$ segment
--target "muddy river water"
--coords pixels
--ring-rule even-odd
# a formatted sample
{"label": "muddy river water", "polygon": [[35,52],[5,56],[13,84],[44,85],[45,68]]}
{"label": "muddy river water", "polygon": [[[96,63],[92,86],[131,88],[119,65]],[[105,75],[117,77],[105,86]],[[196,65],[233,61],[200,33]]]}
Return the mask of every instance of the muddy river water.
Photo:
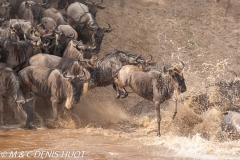
{"label": "muddy river water", "polygon": [[48,129],[28,130],[12,128],[5,128],[0,131],[0,159],[130,159],[164,159],[230,159],[240,159],[240,142],[238,141],[215,142],[206,140],[202,138],[198,134],[192,137],[183,137],[171,135],[171,133],[158,138],[154,132],[147,134],[143,131],[137,130],[130,133],[108,129],[91,127],[90,128],[78,129]]}
{"label": "muddy river water", "polygon": [[[177,115],[174,121],[171,118],[172,112],[171,108],[163,110],[162,114],[161,131],[162,137],[156,137],[156,121],[154,111],[151,102],[140,99],[130,101],[122,100],[113,101],[114,97],[110,97],[109,100],[98,95],[98,97],[93,93],[81,99],[81,105],[74,109],[75,122],[71,119],[62,121],[57,129],[43,128],[39,127],[35,130],[31,130],[19,129],[19,126],[6,123],[6,127],[0,128],[0,160],[11,159],[31,160],[44,159],[58,159],[62,160],[69,159],[97,159],[101,160],[110,159],[124,159],[131,160],[135,159],[144,160],[148,159],[173,160],[190,160],[194,159],[219,160],[240,160],[240,143],[239,139],[232,139],[226,136],[220,127],[221,121],[221,112],[215,109],[209,110],[200,116],[193,113],[186,105],[180,104]],[[45,107],[43,114],[45,119],[51,118],[51,107],[48,111]],[[128,106],[132,106],[132,108],[123,109],[123,105]],[[92,98],[95,101],[88,101]],[[77,119],[80,122],[76,123]],[[132,95],[129,95],[130,99]]]}

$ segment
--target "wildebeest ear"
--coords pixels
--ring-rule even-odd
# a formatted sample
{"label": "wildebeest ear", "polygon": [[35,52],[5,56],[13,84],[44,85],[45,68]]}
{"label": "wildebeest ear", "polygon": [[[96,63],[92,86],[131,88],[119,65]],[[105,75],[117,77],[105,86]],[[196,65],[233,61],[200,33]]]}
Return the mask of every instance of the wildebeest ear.
{"label": "wildebeest ear", "polygon": [[28,1],[25,1],[25,7],[28,8],[30,7],[30,3],[29,5]]}

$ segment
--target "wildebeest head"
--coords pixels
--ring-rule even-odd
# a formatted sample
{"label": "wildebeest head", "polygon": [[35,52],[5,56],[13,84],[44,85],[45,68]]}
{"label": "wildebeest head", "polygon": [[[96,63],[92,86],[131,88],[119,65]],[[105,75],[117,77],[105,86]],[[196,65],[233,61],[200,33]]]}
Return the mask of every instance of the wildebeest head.
{"label": "wildebeest head", "polygon": [[60,31],[54,31],[56,34],[56,47],[54,53],[55,51],[55,55],[59,56],[63,56],[62,55],[69,41],[68,37],[69,38],[73,38],[75,36],[74,34],[69,36],[66,35]]}
{"label": "wildebeest head", "polygon": [[73,76],[74,75],[69,75],[68,71],[67,71],[63,73],[63,77],[66,78],[67,78],[68,82],[70,83],[71,87],[68,87],[67,90],[68,90],[66,103],[65,105],[68,109],[72,108],[73,105],[71,104],[75,104],[79,102],[80,100],[81,90],[80,90],[82,83],[82,79],[85,75],[85,72],[83,72],[83,75]]}
{"label": "wildebeest head", "polygon": [[182,67],[178,68],[180,67],[177,67],[166,69],[165,65],[163,70],[164,72],[168,72],[169,74],[172,78],[173,85],[174,89],[178,91],[179,94],[185,92],[187,90],[184,77],[182,71],[184,67],[184,63],[181,61],[180,61],[182,65]]}
{"label": "wildebeest head", "polygon": [[104,1],[102,0],[99,2],[93,2],[90,0],[86,0],[85,3],[86,4],[87,4],[89,11],[94,17],[96,17],[97,9],[104,9],[106,8],[99,5]]}
{"label": "wildebeest head", "polygon": [[108,24],[108,26],[106,29],[105,27],[101,28],[100,27],[98,28],[97,29],[94,33],[94,37],[96,49],[93,51],[97,54],[98,54],[101,48],[100,48],[104,35],[104,33],[107,33],[112,31],[110,24],[106,23]]}
{"label": "wildebeest head", "polygon": [[[42,7],[45,7],[47,4],[47,2],[43,4],[34,2],[35,1],[25,1],[25,8],[27,9],[24,11],[29,13],[27,14],[32,14],[33,18],[33,22],[36,24],[38,24],[40,21],[42,13]],[[31,15],[26,15],[29,16]]]}
{"label": "wildebeest head", "polygon": [[2,3],[2,5],[0,1],[0,6],[1,4],[0,9],[0,23],[2,24],[5,20],[9,20],[10,19],[10,15],[9,12],[10,14],[11,4],[10,3],[6,4]]}
{"label": "wildebeest head", "polygon": [[20,40],[25,40],[26,38],[24,32],[22,28],[22,25],[20,23],[16,22],[17,23],[13,23],[12,26],[10,22],[10,29],[11,33],[17,35],[18,36]]}
{"label": "wildebeest head", "polygon": [[129,53],[116,50],[117,51],[118,51],[118,54],[117,54],[119,57],[119,59],[123,65],[136,65],[141,63],[145,63],[145,61],[139,53],[139,55],[133,54],[131,54]]}

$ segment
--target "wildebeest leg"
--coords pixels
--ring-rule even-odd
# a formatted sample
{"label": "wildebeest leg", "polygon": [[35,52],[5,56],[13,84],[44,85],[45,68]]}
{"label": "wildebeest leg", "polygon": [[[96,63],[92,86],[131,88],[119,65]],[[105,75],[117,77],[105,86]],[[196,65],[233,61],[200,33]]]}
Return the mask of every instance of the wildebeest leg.
{"label": "wildebeest leg", "polygon": [[159,136],[161,136],[160,131],[161,116],[160,113],[160,103],[161,102],[158,101],[154,102],[155,108],[157,119],[158,127],[157,136],[161,137]]}
{"label": "wildebeest leg", "polygon": [[0,98],[0,118],[1,116],[0,121],[0,125],[3,126],[4,125],[3,120],[3,110],[4,112],[3,107],[3,99],[1,95]]}
{"label": "wildebeest leg", "polygon": [[8,102],[9,106],[13,109],[14,113],[15,116],[14,116],[20,123],[20,127],[24,127],[26,126],[27,116],[27,115],[23,108],[22,104],[18,104],[15,102],[11,102],[13,101],[9,99]]}
{"label": "wildebeest leg", "polygon": [[172,119],[174,120],[175,117],[177,113],[177,98],[174,98],[175,104],[174,109],[174,113]]}
{"label": "wildebeest leg", "polygon": [[54,99],[51,98],[52,105],[53,111],[53,116],[55,121],[56,121],[58,117],[57,118],[58,112],[57,111],[58,105],[58,101]]}
{"label": "wildebeest leg", "polygon": [[118,84],[117,83],[113,83],[113,87],[115,91],[116,90],[117,93],[116,98],[119,99],[121,94],[119,90]]}
{"label": "wildebeest leg", "polygon": [[11,99],[8,99],[7,103],[9,106],[10,107],[11,107],[14,113],[14,119],[16,120],[20,120],[20,114],[19,116],[20,110],[18,109],[20,109],[14,101],[13,103]]}
{"label": "wildebeest leg", "polygon": [[116,89],[117,94],[116,98],[119,99],[120,98],[124,98],[128,96],[128,94],[126,90],[124,89],[126,88],[123,88],[119,87],[117,81],[119,80],[115,79],[115,83],[113,83],[113,87],[115,91]]}

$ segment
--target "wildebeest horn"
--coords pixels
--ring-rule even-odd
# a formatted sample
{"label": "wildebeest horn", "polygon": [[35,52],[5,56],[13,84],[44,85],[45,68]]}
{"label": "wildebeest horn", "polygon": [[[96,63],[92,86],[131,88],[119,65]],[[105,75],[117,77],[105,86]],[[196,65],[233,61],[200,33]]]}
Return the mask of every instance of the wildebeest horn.
{"label": "wildebeest horn", "polygon": [[147,62],[148,62],[148,63],[152,61],[153,56],[149,54],[150,58]]}
{"label": "wildebeest horn", "polygon": [[144,61],[139,61],[140,55],[140,53],[135,59],[136,62],[142,63]]}
{"label": "wildebeest horn", "polygon": [[57,31],[52,31],[59,35],[63,34],[61,33],[63,32],[59,31],[55,30]]}
{"label": "wildebeest horn", "polygon": [[73,34],[69,36],[66,37],[69,38],[74,38],[75,36],[75,34]]}
{"label": "wildebeest horn", "polygon": [[80,43],[78,43],[76,46],[77,49],[81,50],[85,50],[86,48],[86,46],[84,45],[79,45],[81,46],[77,45]]}
{"label": "wildebeest horn", "polygon": [[65,78],[68,78],[73,79],[75,77],[72,75],[68,75],[68,71],[65,71],[63,74],[64,79]]}
{"label": "wildebeest horn", "polygon": [[95,5],[99,5],[104,1],[102,0],[100,2],[96,2]]}
{"label": "wildebeest horn", "polygon": [[83,74],[78,76],[78,77],[83,78],[85,75],[86,74],[84,70],[82,70],[83,72]]}
{"label": "wildebeest horn", "polygon": [[[92,58],[93,61],[95,61],[99,58],[98,57],[97,55],[93,55]],[[94,59],[94,57],[95,57],[95,58]]]}
{"label": "wildebeest horn", "polygon": [[49,46],[50,42],[50,40],[48,40],[48,43],[44,43],[43,46],[45,47]]}
{"label": "wildebeest horn", "polygon": [[185,64],[180,60],[179,61],[181,62],[182,66],[180,69],[181,70],[184,68]]}
{"label": "wildebeest horn", "polygon": [[93,2],[92,2],[88,0],[86,0],[85,3],[89,5],[93,5]]}
{"label": "wildebeest horn", "polygon": [[38,25],[39,27],[46,24],[48,22],[43,22]]}
{"label": "wildebeest horn", "polygon": [[42,6],[46,6],[48,4],[48,0],[45,0],[47,1],[43,4],[40,5]]}
{"label": "wildebeest horn", "polygon": [[34,94],[32,92],[28,92],[31,94],[31,98],[26,99],[26,102],[30,102],[34,97]]}
{"label": "wildebeest horn", "polygon": [[96,49],[96,45],[92,47],[89,46],[88,48],[92,50]]}
{"label": "wildebeest horn", "polygon": [[4,21],[4,18],[0,18],[0,21]]}
{"label": "wildebeest horn", "polygon": [[74,44],[73,42],[73,46],[76,48],[80,42],[79,40],[77,43],[78,44]]}
{"label": "wildebeest horn", "polygon": [[52,29],[51,32],[53,32],[57,26],[56,24]]}
{"label": "wildebeest horn", "polygon": [[45,34],[41,36],[44,37],[44,38],[50,36],[54,35],[52,34],[54,33],[48,33],[50,34]]}
{"label": "wildebeest horn", "polygon": [[103,27],[103,31],[108,31],[109,32],[113,30],[112,28],[111,30],[111,25],[109,23],[105,22],[108,26],[108,28]]}

